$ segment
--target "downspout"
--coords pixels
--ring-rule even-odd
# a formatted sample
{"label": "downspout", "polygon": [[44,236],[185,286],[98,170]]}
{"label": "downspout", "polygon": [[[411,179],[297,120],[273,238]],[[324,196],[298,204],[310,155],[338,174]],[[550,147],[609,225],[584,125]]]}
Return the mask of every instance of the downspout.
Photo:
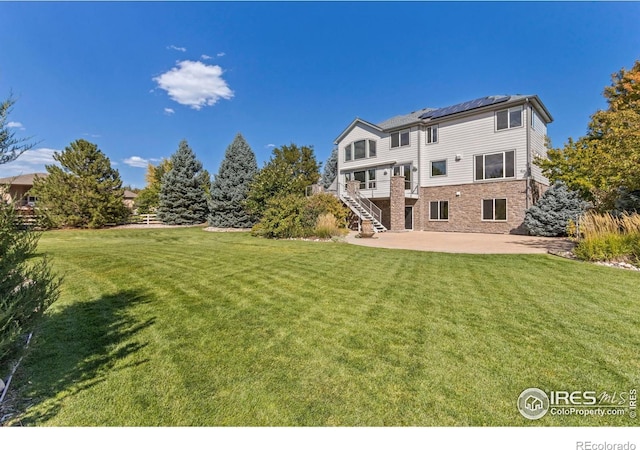
{"label": "downspout", "polygon": [[417,204],[423,200],[420,198],[421,172],[421,163],[420,165],[421,157],[421,142],[422,140],[421,131],[423,131],[423,126],[419,124],[418,127],[418,147],[417,164],[418,168],[417,172],[417,193],[418,197],[416,203],[419,214],[420,212],[417,222],[415,217],[413,217],[414,223],[414,229],[416,221],[417,223],[417,227],[420,231],[424,229],[422,222],[423,215],[421,205]]}
{"label": "downspout", "polygon": [[530,125],[532,114],[532,108],[530,104],[528,97],[526,100],[527,109],[526,107],[527,114],[526,121],[526,186],[525,205],[525,209],[528,209],[530,206],[529,201],[531,193],[531,159],[530,136]]}

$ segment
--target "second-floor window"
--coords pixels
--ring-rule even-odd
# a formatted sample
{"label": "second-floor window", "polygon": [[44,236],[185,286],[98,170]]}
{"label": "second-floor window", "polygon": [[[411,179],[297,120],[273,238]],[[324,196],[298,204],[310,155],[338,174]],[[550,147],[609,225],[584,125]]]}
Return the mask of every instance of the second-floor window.
{"label": "second-floor window", "polygon": [[438,141],[438,125],[433,125],[426,128],[426,143],[428,144],[437,143]]}
{"label": "second-floor window", "polygon": [[410,134],[409,130],[404,130],[391,133],[391,148],[395,148],[404,146],[408,146],[410,143],[410,137],[409,139]]}
{"label": "second-floor window", "polygon": [[442,176],[446,176],[447,174],[447,161],[445,160],[441,160],[437,161],[432,161],[431,164],[431,176],[433,177]]}
{"label": "second-floor window", "polygon": [[475,181],[492,179],[509,178],[515,177],[515,151],[509,151],[475,156]]}
{"label": "second-floor window", "polygon": [[496,112],[496,130],[502,130],[514,128],[523,126],[522,117],[523,110],[521,106],[511,108],[502,110]]}
{"label": "second-floor window", "polygon": [[359,140],[351,143],[344,147],[344,158],[345,162],[347,161],[356,160],[375,157],[377,154],[376,145],[376,141],[372,140]]}

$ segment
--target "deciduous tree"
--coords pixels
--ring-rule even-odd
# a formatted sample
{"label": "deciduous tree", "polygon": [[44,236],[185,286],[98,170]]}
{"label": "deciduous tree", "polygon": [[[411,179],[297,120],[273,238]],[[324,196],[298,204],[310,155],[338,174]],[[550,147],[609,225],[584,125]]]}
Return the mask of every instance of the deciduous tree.
{"label": "deciduous tree", "polygon": [[312,147],[306,146],[299,147],[293,144],[274,149],[272,156],[265,166],[256,176],[250,187],[247,200],[247,205],[251,212],[261,217],[266,208],[267,201],[276,197],[282,197],[288,195],[304,196],[307,187],[318,182],[320,177],[319,170],[320,166],[316,160]]}
{"label": "deciduous tree", "polygon": [[586,135],[575,141],[570,139],[563,149],[553,149],[548,152],[548,160],[542,159],[537,161],[546,176],[552,181],[563,180],[571,189],[579,191],[599,211],[613,210],[617,198],[622,191],[634,191],[640,189],[640,111],[640,61],[636,61],[630,70],[623,69],[612,75],[612,84],[604,89],[604,95],[608,104],[607,110],[596,112],[591,118]]}
{"label": "deciduous tree", "polygon": [[148,165],[145,177],[147,184],[145,188],[141,190],[135,202],[135,205],[139,213],[144,214],[155,213],[159,205],[159,197],[161,186],[161,180],[163,175],[171,169],[171,163],[169,159],[163,158],[157,166],[150,163]]}

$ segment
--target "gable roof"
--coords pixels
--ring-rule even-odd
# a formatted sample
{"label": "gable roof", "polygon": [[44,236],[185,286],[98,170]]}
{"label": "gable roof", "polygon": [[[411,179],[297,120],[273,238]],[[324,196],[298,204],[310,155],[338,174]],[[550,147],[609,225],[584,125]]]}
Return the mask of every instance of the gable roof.
{"label": "gable roof", "polygon": [[363,120],[359,118],[357,118],[352,121],[350,125],[346,127],[340,135],[334,140],[334,144],[337,144],[343,137],[345,135],[353,128],[359,123],[372,128],[378,131],[383,131],[383,129],[377,125],[371,123]]}
{"label": "gable roof", "polygon": [[32,173],[28,174],[24,174],[12,177],[0,178],[0,184],[21,185],[26,185],[30,186],[34,184],[34,179],[36,176],[42,178],[47,177],[49,173]]}
{"label": "gable roof", "polygon": [[547,123],[552,122],[553,118],[537,95],[496,95],[483,97],[468,101],[440,108],[424,108],[407,114],[395,116],[379,123],[375,125],[358,118],[353,121],[335,140],[336,145],[357,123],[362,123],[374,128],[379,131],[387,132],[396,129],[419,124],[426,124],[431,121],[445,117],[449,117],[463,114],[480,109],[493,107],[497,105],[505,106],[527,102],[531,102],[537,111]]}

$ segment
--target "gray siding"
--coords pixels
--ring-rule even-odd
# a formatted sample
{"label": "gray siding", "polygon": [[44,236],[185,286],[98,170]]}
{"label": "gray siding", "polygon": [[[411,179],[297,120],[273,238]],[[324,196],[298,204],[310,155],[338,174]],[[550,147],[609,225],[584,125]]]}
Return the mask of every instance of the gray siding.
{"label": "gray siding", "polygon": [[[421,186],[426,187],[474,183],[474,155],[511,150],[516,150],[516,179],[521,179],[525,177],[526,160],[526,128],[524,124],[526,112],[523,116],[523,126],[517,128],[495,131],[495,111],[481,112],[476,115],[440,122],[438,143],[432,144],[426,144],[426,132],[421,132],[423,143],[423,155],[421,163]],[[430,170],[430,161],[447,159],[447,177],[431,177]],[[456,161],[456,155],[460,155],[460,160]]]}

